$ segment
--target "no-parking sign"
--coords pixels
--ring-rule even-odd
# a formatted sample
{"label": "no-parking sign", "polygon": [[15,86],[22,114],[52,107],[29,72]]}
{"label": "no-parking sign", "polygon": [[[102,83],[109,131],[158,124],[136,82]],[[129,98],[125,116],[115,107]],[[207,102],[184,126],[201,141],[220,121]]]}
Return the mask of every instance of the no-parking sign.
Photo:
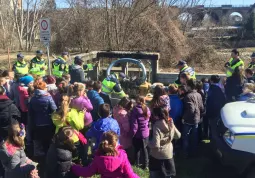
{"label": "no-parking sign", "polygon": [[43,18],[39,20],[40,32],[40,39],[43,44],[47,46],[49,46],[51,38],[51,32],[50,23],[50,19],[46,18]]}

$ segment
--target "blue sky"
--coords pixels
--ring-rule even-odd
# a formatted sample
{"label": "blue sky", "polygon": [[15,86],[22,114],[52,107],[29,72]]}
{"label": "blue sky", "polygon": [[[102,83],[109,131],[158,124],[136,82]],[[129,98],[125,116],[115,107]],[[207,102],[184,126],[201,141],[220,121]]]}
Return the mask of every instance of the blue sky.
{"label": "blue sky", "polygon": [[[255,0],[206,0],[206,4],[209,5],[220,5],[225,4],[240,5],[250,5],[254,3],[255,3]],[[57,6],[58,8],[65,7],[67,6],[65,2],[67,1],[63,0],[56,0]]]}

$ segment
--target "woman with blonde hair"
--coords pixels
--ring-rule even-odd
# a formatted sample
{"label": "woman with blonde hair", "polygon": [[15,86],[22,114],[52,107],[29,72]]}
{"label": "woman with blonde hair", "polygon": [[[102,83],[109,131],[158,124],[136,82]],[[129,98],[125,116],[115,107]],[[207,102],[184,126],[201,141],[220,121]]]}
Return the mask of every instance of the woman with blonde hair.
{"label": "woman with blonde hair", "polygon": [[74,85],[69,87],[69,95],[71,95],[71,100],[70,107],[78,110],[79,111],[83,111],[85,112],[84,119],[84,123],[85,127],[89,127],[91,124],[93,120],[92,119],[91,113],[90,113],[93,109],[93,107],[90,100],[86,95],[85,90],[85,85],[81,83],[74,83]]}
{"label": "woman with blonde hair", "polygon": [[[76,109],[72,108],[70,108],[71,99],[68,95],[64,95],[63,94],[60,108],[52,115],[52,120],[56,127],[56,129],[55,133],[58,133],[59,129],[66,126],[69,126],[74,129],[74,134],[73,134],[71,139],[72,139],[79,152],[77,156],[82,159],[82,162],[86,160],[85,156],[86,156],[84,147],[87,143],[87,141],[84,136],[80,131],[84,129],[84,111],[80,111]],[[79,161],[77,159],[77,158],[75,160]]]}

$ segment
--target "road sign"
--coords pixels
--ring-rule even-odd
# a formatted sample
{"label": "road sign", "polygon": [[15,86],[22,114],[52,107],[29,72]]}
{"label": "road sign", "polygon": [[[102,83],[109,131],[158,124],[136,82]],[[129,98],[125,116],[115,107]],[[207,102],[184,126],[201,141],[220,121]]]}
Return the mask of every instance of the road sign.
{"label": "road sign", "polygon": [[40,39],[42,43],[46,46],[47,50],[48,65],[49,75],[51,75],[51,68],[49,54],[49,48],[51,39],[51,35],[50,20],[49,18],[43,18],[39,20],[40,32]]}
{"label": "road sign", "polygon": [[41,41],[46,47],[49,46],[51,38],[51,34],[50,19],[47,18],[43,18],[39,20],[40,32],[40,39]]}

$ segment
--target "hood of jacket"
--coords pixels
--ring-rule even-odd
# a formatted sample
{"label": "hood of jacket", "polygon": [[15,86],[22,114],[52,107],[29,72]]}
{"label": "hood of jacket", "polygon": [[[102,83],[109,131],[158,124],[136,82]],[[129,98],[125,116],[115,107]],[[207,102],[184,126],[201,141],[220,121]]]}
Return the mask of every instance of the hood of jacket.
{"label": "hood of jacket", "polygon": [[140,105],[136,105],[135,107],[137,112],[140,114],[143,114],[142,106]]}
{"label": "hood of jacket", "polygon": [[124,118],[128,113],[126,110],[121,107],[117,105],[113,108],[113,112],[114,118],[118,120]]}
{"label": "hood of jacket", "polygon": [[74,65],[76,64],[70,66],[70,70],[74,70],[81,69],[83,68],[79,65]]}
{"label": "hood of jacket", "polygon": [[155,126],[159,128],[163,133],[167,133],[171,131],[170,130],[168,123],[163,119],[161,119],[155,122]]}
{"label": "hood of jacket", "polygon": [[99,93],[97,91],[93,90],[89,90],[87,93],[88,98],[90,99],[98,97],[100,97]]}
{"label": "hood of jacket", "polygon": [[105,172],[104,174],[108,172],[111,173],[117,170],[122,164],[125,160],[125,155],[123,150],[119,148],[121,148],[120,146],[118,149],[118,155],[116,156],[100,156],[99,153],[96,154],[95,159],[96,163],[97,163],[100,170],[104,170]]}
{"label": "hood of jacket", "polygon": [[108,128],[111,126],[113,121],[117,122],[115,121],[116,120],[111,117],[109,117],[107,118],[102,118],[96,122],[93,126],[96,131],[98,131],[98,133],[102,132],[102,131],[104,132],[109,130]]}
{"label": "hood of jacket", "polygon": [[57,84],[47,84],[48,91],[49,90],[57,90],[58,89],[56,85]]}
{"label": "hood of jacket", "polygon": [[0,95],[0,110],[2,110],[11,105],[12,103],[13,105],[13,101],[9,99],[6,95]]}
{"label": "hood of jacket", "polygon": [[36,89],[34,93],[35,96],[48,96],[49,95],[47,91],[43,90]]}

